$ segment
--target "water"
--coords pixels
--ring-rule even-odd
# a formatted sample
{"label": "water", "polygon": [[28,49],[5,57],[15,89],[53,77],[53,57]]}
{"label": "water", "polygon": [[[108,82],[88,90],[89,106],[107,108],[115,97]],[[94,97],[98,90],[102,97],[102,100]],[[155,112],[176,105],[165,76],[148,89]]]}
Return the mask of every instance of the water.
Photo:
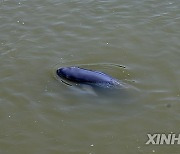
{"label": "water", "polygon": [[[0,154],[23,153],[32,154],[54,154],[58,153],[65,154],[70,153],[85,154],[110,153],[117,154],[121,153],[132,154],[140,153],[145,154],[153,153],[164,154],[178,154],[180,150],[179,145],[146,145],[147,133],[179,133],[180,120],[180,73],[179,69],[180,63],[180,0],[128,0],[120,1],[114,0],[100,1],[86,0],[82,1],[76,0],[72,1],[66,0],[39,0],[35,1],[19,0],[0,0],[0,7],[0,101]],[[83,65],[109,74],[139,90],[130,89],[122,93],[118,92],[113,95],[101,95],[92,89],[86,88],[70,87],[62,83],[55,77],[54,72],[56,68],[64,66],[75,66]]]}

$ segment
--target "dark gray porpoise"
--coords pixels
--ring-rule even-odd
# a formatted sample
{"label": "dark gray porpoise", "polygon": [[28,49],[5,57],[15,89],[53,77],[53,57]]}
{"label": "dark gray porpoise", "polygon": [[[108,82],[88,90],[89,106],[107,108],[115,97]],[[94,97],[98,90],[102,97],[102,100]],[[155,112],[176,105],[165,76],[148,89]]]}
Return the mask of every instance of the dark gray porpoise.
{"label": "dark gray porpoise", "polygon": [[78,67],[62,67],[64,68],[59,68],[56,73],[57,73],[58,76],[62,78],[70,81],[73,82],[82,84],[95,85],[113,86],[117,85],[116,86],[120,84],[117,79],[114,78],[102,72],[90,70]]}

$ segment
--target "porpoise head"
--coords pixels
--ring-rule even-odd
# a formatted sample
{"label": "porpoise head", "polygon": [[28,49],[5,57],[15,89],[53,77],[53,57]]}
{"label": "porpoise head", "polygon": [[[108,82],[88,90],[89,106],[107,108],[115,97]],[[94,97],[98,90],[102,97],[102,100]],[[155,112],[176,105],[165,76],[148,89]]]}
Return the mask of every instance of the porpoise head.
{"label": "porpoise head", "polygon": [[57,69],[57,71],[56,72],[59,77],[70,80],[73,80],[74,76],[73,78],[73,75],[76,71],[78,68],[79,67],[65,67]]}

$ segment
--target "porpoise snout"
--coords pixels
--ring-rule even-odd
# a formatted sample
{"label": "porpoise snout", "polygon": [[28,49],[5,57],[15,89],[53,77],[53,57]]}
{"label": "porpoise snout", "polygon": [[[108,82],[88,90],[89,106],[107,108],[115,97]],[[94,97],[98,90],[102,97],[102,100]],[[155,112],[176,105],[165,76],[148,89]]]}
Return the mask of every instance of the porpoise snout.
{"label": "porpoise snout", "polygon": [[59,70],[58,68],[56,72],[58,76],[63,77],[64,75],[63,68],[59,68]]}

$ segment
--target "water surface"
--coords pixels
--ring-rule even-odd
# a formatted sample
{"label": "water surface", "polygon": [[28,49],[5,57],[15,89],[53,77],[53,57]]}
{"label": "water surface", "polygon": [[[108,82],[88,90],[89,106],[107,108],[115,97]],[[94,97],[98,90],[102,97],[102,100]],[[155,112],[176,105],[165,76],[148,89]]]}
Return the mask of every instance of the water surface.
{"label": "water surface", "polygon": [[[89,0],[38,0],[34,1],[20,0],[0,0],[0,7],[0,101],[0,153],[5,154],[18,153],[37,154],[67,154],[71,153],[84,154],[110,154],[125,154],[147,154],[151,153],[166,154],[179,154],[180,150],[179,145],[145,145],[147,139],[147,133],[179,133],[180,123],[180,73],[179,69],[180,63],[180,0],[124,0],[120,1],[114,0],[99,1]],[[138,89],[138,91],[128,90],[122,93],[118,92],[113,95],[100,95],[91,89],[83,89],[76,87],[70,87],[62,83],[53,75],[56,68],[66,66],[79,66],[79,65],[102,71]],[[124,67],[113,67],[115,65]]]}

